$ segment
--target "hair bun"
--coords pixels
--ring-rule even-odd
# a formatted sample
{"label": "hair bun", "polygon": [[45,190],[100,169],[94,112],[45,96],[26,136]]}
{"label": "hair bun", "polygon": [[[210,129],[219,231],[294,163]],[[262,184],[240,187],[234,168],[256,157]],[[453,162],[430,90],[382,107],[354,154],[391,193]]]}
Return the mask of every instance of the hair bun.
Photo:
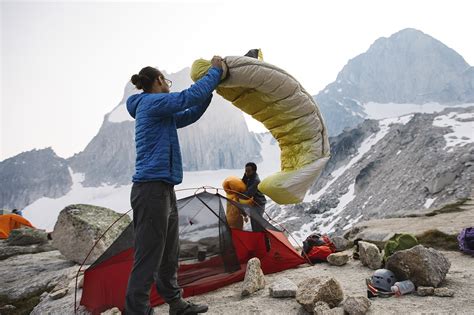
{"label": "hair bun", "polygon": [[138,74],[134,74],[131,78],[132,85],[133,83],[137,89],[141,89],[143,88],[140,76]]}

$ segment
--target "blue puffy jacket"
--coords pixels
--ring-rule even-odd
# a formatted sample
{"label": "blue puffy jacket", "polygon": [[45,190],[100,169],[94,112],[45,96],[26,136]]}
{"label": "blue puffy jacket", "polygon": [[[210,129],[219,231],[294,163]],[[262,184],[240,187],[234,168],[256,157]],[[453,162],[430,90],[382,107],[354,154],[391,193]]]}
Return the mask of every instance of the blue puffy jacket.
{"label": "blue puffy jacket", "polygon": [[212,93],[220,81],[222,70],[212,67],[206,75],[189,88],[179,93],[143,93],[130,96],[127,100],[127,110],[135,120],[136,164],[136,170],[132,180],[136,182],[162,181],[175,185],[182,183],[183,174],[181,155],[178,137],[177,129],[187,126],[197,121],[203,114],[209,105],[212,98]]}

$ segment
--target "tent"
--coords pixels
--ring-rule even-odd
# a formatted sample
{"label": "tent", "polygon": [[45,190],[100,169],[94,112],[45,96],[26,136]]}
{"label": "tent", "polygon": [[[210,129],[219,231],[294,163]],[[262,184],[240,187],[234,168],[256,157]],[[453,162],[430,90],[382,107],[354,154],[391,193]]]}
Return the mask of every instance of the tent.
{"label": "tent", "polygon": [[9,237],[11,230],[18,229],[24,227],[29,227],[33,228],[33,225],[26,219],[19,215],[13,214],[4,214],[0,215],[0,239],[5,239]]}
{"label": "tent", "polygon": [[[180,230],[180,264],[178,272],[178,282],[184,291],[182,296],[187,297],[205,293],[244,279],[247,261],[254,256],[260,259],[262,269],[265,274],[277,272],[298,266],[307,262],[292,246],[282,230],[278,229],[256,212],[252,210],[252,206],[240,204],[226,198],[218,193],[211,193],[205,190],[177,201]],[[133,227],[131,223],[108,249],[91,265],[85,271],[81,304],[95,315],[113,307],[124,310],[126,288],[133,263]],[[225,215],[225,206],[230,202],[258,222],[263,229],[262,233],[229,228]],[[164,303],[153,285],[149,302],[154,306]]]}

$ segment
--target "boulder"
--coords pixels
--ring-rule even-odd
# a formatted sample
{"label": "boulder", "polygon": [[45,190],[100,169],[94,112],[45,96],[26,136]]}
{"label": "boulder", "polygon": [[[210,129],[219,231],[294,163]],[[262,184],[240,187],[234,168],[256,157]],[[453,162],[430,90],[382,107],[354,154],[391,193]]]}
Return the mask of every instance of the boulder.
{"label": "boulder", "polygon": [[124,216],[109,229],[101,239],[102,234],[122,215],[109,209],[95,206],[78,204],[80,205],[71,205],[62,210],[55,225],[52,236],[53,240],[53,245],[68,259],[77,263],[81,264],[98,239],[100,238],[85,264],[91,264],[108,248],[130,223],[130,219],[128,215]]}
{"label": "boulder", "polygon": [[47,233],[43,230],[24,227],[26,228],[15,229],[11,231],[9,236],[7,240],[8,245],[13,246],[23,246],[37,244],[44,244],[48,242]]}
{"label": "boulder", "polygon": [[445,172],[437,175],[433,181],[428,185],[428,187],[430,194],[435,194],[439,192],[452,183],[455,179],[457,175],[453,172],[447,171]]}
{"label": "boulder", "polygon": [[350,248],[351,246],[352,248],[352,242],[351,242],[343,237],[341,236],[334,236],[336,237],[331,237],[331,241],[333,242],[336,247],[336,252],[340,252]]}
{"label": "boulder", "polygon": [[371,305],[371,301],[367,298],[363,296],[356,296],[352,297],[348,297],[344,300],[343,305],[344,310],[350,315],[363,315],[367,313]]}
{"label": "boulder", "polygon": [[418,245],[409,249],[396,252],[387,259],[386,268],[393,271],[399,281],[410,279],[416,286],[425,286],[438,287],[440,283],[444,280],[451,265],[448,259],[440,252],[432,248],[427,248],[422,245]]}
{"label": "boulder", "polygon": [[322,315],[326,314],[326,312],[330,310],[330,309],[329,305],[326,302],[320,301],[316,303],[315,304],[313,311],[313,314],[316,315]]}
{"label": "boulder", "polygon": [[347,263],[349,259],[349,255],[345,253],[333,253],[327,257],[327,260],[329,264],[337,266],[341,266]]}
{"label": "boulder", "polygon": [[263,272],[261,268],[260,260],[257,258],[253,258],[248,261],[247,266],[246,272],[243,284],[243,288],[241,294],[243,296],[247,296],[265,287],[265,278]]}
{"label": "boulder", "polygon": [[454,290],[445,287],[442,287],[438,288],[434,288],[434,296],[443,297],[453,297],[455,293]]}
{"label": "boulder", "polygon": [[432,296],[434,293],[434,287],[419,286],[417,289],[417,295],[422,296]]}
{"label": "boulder", "polygon": [[296,297],[297,302],[304,306],[308,312],[313,312],[315,306],[317,302],[322,301],[327,303],[331,307],[335,307],[343,300],[344,296],[342,288],[340,284],[336,279],[332,278],[324,277],[318,278],[311,278],[303,280],[298,286]]}
{"label": "boulder", "polygon": [[382,262],[382,255],[379,250],[377,246],[371,243],[361,241],[358,242],[359,248],[359,258],[361,262],[363,265],[375,270],[381,268]]}
{"label": "boulder", "polygon": [[280,277],[274,282],[270,285],[269,289],[269,293],[271,297],[279,298],[294,297],[296,296],[297,286],[295,283],[288,279],[283,277]]}

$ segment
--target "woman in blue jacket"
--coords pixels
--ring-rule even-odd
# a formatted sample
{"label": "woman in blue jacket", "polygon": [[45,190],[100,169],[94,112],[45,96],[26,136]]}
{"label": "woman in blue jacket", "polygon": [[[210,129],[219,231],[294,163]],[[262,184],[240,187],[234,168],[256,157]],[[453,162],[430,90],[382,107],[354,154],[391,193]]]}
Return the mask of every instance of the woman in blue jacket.
{"label": "woman in blue jacket", "polygon": [[131,200],[135,238],[134,243],[134,264],[129,279],[126,296],[125,314],[154,314],[149,302],[150,287],[154,281],[157,291],[170,306],[170,314],[192,314],[203,313],[208,310],[208,306],[193,304],[182,299],[182,291],[177,282],[178,257],[179,252],[178,216],[174,186],[182,183],[183,171],[177,129],[187,126],[197,121],[207,109],[212,98],[212,93],[220,81],[222,73],[222,58],[215,56],[212,60],[212,66],[206,75],[189,88],[179,93],[170,93],[171,81],[167,80],[159,70],[151,67],[145,67],[139,73],[132,76],[131,81],[142,93],[130,96],[127,101],[127,110],[135,120],[136,164],[131,195]]}

